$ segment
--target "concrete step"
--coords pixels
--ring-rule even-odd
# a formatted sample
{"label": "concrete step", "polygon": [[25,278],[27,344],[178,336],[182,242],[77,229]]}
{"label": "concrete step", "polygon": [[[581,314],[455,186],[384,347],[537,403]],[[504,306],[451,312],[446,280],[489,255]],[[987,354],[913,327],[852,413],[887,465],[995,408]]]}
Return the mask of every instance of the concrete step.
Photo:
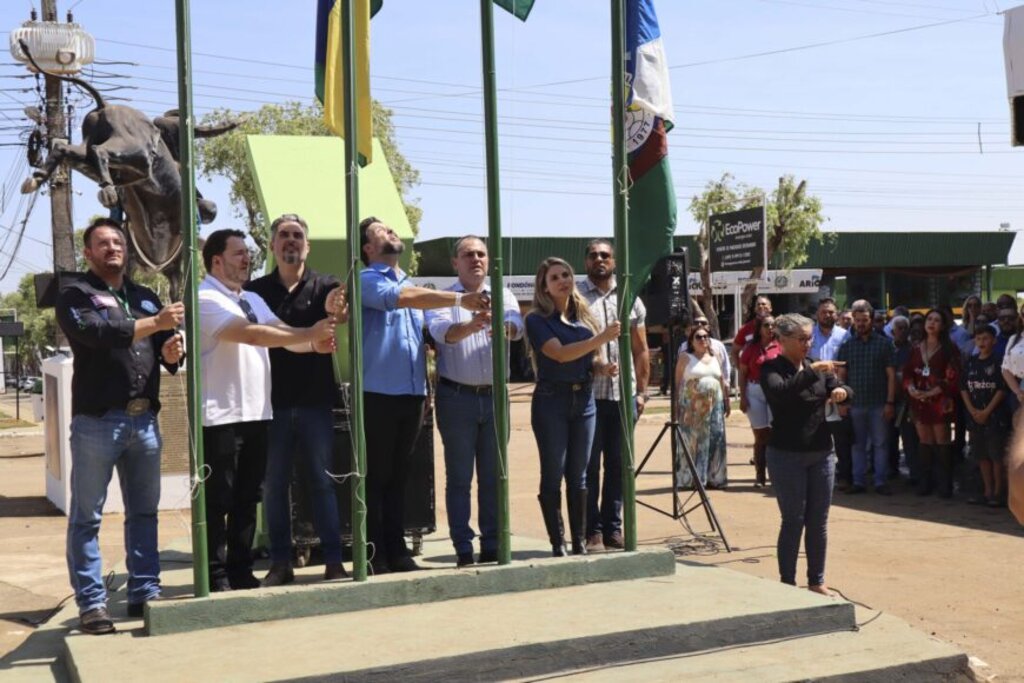
{"label": "concrete step", "polygon": [[656,660],[644,660],[609,668],[592,669],[561,674],[558,680],[576,683],[655,683],[663,681],[727,681],[731,683],[764,683],[780,681],[827,681],[831,683],[889,682],[914,683],[975,681],[969,670],[967,656],[950,645],[915,630],[906,623],[889,615],[862,610],[857,615],[865,624],[858,630],[800,637],[688,654]]}
{"label": "concrete step", "polygon": [[[645,548],[638,551],[594,554],[585,557],[529,558],[527,553],[514,554],[512,563],[502,566],[490,565],[461,569],[422,562],[423,571],[370,577],[365,583],[348,580],[322,582],[323,567],[312,567],[299,574],[297,583],[275,588],[213,594],[205,599],[168,600],[155,601],[147,605],[145,619],[148,634],[154,636],[258,622],[299,618],[496,594],[506,594],[579,585],[672,575],[675,570],[675,558],[670,550],[663,548]],[[172,581],[181,577],[166,577]]]}
{"label": "concrete step", "polygon": [[852,604],[725,569],[680,563],[674,575],[396,606],[349,613],[247,624],[144,638],[140,629],[101,638],[77,635],[67,638],[67,662],[73,681],[136,681],[143,670],[147,681],[212,680],[229,681],[313,679],[447,681],[527,678],[593,667],[618,667],[641,659],[673,657],[723,647],[851,631],[856,623]]}

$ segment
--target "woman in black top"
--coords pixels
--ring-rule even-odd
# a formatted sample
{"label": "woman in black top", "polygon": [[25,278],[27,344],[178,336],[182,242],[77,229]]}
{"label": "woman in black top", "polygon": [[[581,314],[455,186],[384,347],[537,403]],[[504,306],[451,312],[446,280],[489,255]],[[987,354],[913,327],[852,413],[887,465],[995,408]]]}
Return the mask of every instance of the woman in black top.
{"label": "woman in black top", "polygon": [[830,433],[825,420],[827,402],[844,403],[852,396],[852,391],[836,379],[835,368],[843,364],[832,361],[809,362],[806,357],[812,342],[812,320],[797,314],[786,314],[775,319],[776,334],[782,349],[782,355],[762,365],[761,383],[773,416],[772,429],[767,451],[767,464],[782,517],[777,549],[781,581],[796,586],[796,568],[801,535],[804,534],[809,590],[831,596],[824,582],[824,571],[827,540],[827,521],[835,475],[835,461]]}

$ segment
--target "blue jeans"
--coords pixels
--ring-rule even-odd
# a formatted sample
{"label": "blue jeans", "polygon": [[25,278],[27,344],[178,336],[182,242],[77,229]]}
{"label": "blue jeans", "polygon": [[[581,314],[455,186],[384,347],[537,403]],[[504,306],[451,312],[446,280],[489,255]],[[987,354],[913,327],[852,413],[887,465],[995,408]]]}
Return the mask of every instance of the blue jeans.
{"label": "blue jeans", "polygon": [[889,427],[883,415],[884,407],[859,407],[855,406],[850,409],[854,438],[852,453],[853,465],[853,484],[861,486],[865,486],[868,461],[870,456],[874,469],[874,486],[886,485],[888,469],[888,461]]}
{"label": "blue jeans", "polygon": [[[595,432],[587,470],[586,483],[588,491],[587,536],[600,533],[608,537],[622,528],[622,474],[621,461],[623,426],[619,400],[596,400]],[[604,473],[603,482],[601,477],[602,453]],[[629,417],[635,420],[635,410]]]}
{"label": "blue jeans", "polygon": [[824,573],[827,542],[827,522],[835,476],[835,459],[831,451],[795,452],[781,450],[768,445],[767,450],[767,465],[782,520],[777,545],[778,564],[781,581],[796,586],[796,569],[801,537],[803,533],[807,564],[807,575],[809,586],[824,585]]}
{"label": "blue jeans", "polygon": [[67,539],[67,563],[78,609],[82,613],[107,604],[107,593],[102,578],[102,565],[98,537],[107,490],[116,466],[125,509],[124,536],[128,576],[127,593],[129,603],[141,603],[160,595],[159,575],[160,571],[157,541],[157,514],[160,495],[160,452],[162,444],[157,420],[152,411],[133,417],[120,410],[110,410],[101,417],[79,414],[72,419],[70,429],[71,465],[71,499]]}
{"label": "blue jeans", "polygon": [[290,488],[292,480],[292,458],[296,455],[300,461],[309,494],[314,527],[320,540],[325,563],[342,563],[341,531],[335,483],[326,473],[333,470],[333,447],[334,439],[332,409],[329,405],[308,407],[276,408],[269,430],[267,453],[267,466],[264,487],[264,500],[269,534],[271,562],[278,564],[289,564],[292,550]]}
{"label": "blue jeans", "polygon": [[437,424],[443,442],[446,473],[446,503],[450,537],[457,553],[472,553],[475,533],[470,524],[471,510],[471,490],[475,466],[477,473],[477,501],[480,532],[480,551],[497,551],[497,474],[498,454],[496,428],[493,409],[493,397],[489,394],[480,394],[439,383],[435,399]]}
{"label": "blue jeans", "polygon": [[531,423],[538,446],[541,469],[540,491],[542,495],[559,495],[561,491],[561,480],[565,478],[567,490],[586,490],[586,471],[595,431],[596,409],[592,390],[589,383],[574,391],[571,385],[541,381],[535,386],[531,408]]}

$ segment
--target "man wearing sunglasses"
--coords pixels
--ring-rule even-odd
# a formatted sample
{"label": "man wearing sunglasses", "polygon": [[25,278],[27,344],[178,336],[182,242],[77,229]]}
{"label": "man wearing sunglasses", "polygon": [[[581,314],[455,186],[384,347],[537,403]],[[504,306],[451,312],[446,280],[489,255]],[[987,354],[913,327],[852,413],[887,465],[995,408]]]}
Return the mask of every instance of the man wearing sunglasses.
{"label": "man wearing sunglasses", "polygon": [[[588,509],[587,514],[587,551],[623,548],[622,523],[621,459],[623,419],[636,420],[643,411],[648,399],[647,387],[649,378],[650,363],[645,324],[646,310],[641,300],[636,297],[629,315],[635,399],[624,411],[621,405],[619,380],[617,376],[595,376],[593,386],[597,412],[596,428],[587,470]],[[580,291],[587,301],[602,330],[619,320],[619,303],[615,275],[616,266],[614,248],[607,239],[594,239],[589,242],[585,250],[587,279],[580,287]],[[618,341],[607,343],[604,353],[607,362],[617,364],[619,360]],[[602,454],[605,476],[601,482]]]}
{"label": "man wearing sunglasses", "polygon": [[[262,582],[263,587],[282,585],[293,582],[290,490],[293,458],[298,460],[309,494],[313,525],[320,542],[325,564],[324,580],[332,580],[348,576],[342,564],[341,533],[335,482],[331,478],[334,437],[333,411],[337,390],[331,354],[297,353],[281,347],[270,349],[272,421],[269,430],[264,500],[269,536],[271,567]],[[342,283],[333,275],[317,273],[306,264],[311,249],[307,222],[296,214],[285,214],[272,221],[270,248],[276,265],[273,271],[244,285],[245,289],[259,295],[279,319],[296,328],[310,328],[332,314],[343,324],[348,318]]]}
{"label": "man wearing sunglasses", "polygon": [[[258,294],[243,289],[249,278],[250,256],[244,233],[238,230],[217,230],[208,236],[202,250],[207,275],[198,288],[201,342],[204,452],[210,469],[206,481],[206,513],[211,591],[257,588],[261,583],[252,573],[253,560],[251,550],[256,524],[256,506],[260,502],[266,464],[268,427],[273,416],[271,398],[271,365],[267,348],[285,348],[292,353],[330,353],[334,347],[335,315],[328,315],[308,328],[292,327],[282,322]],[[339,309],[339,294],[333,294],[330,307]]]}

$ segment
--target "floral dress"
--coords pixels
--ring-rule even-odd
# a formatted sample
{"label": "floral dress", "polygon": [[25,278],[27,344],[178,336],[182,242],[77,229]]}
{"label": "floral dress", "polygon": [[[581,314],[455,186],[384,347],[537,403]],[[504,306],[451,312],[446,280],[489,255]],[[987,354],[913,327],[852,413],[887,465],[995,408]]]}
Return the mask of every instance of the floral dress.
{"label": "floral dress", "polygon": [[[725,423],[721,365],[713,355],[708,363],[698,359],[690,353],[679,359],[688,361],[678,392],[678,407],[682,437],[682,446],[686,448],[694,461],[699,478],[704,485],[714,488],[723,487],[727,484],[725,437]],[[679,486],[685,488],[693,488],[692,475],[680,451],[680,461],[676,470],[676,479]]]}
{"label": "floral dress", "polygon": [[955,398],[959,390],[959,357],[955,352],[951,354],[941,347],[935,350],[931,357],[925,358],[923,353],[924,342],[914,347],[903,369],[902,380],[905,391],[912,386],[921,391],[927,391],[938,386],[943,392],[924,401],[908,398],[913,419],[917,423],[929,425],[944,424],[952,422],[955,416]]}

